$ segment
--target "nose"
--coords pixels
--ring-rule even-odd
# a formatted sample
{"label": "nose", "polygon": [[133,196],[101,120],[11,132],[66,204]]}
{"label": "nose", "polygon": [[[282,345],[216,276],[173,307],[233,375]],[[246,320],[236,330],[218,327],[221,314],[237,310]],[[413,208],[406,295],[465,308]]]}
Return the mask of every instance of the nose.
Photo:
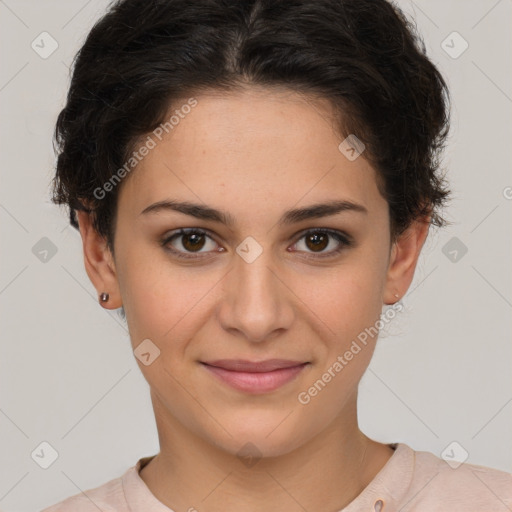
{"label": "nose", "polygon": [[290,286],[272,263],[270,251],[264,251],[256,260],[249,262],[235,254],[233,267],[225,278],[222,293],[221,303],[218,310],[218,318],[223,328],[232,335],[243,336],[248,342],[262,342],[283,332],[290,328],[294,317],[294,312],[292,300],[293,296]]}

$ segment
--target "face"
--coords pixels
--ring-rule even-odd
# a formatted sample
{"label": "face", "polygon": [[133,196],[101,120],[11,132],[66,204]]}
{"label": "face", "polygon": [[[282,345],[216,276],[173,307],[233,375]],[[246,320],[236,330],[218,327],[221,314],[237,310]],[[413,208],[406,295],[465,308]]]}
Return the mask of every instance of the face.
{"label": "face", "polygon": [[[234,454],[249,441],[265,456],[284,454],[310,441],[332,425],[356,426],[355,402],[358,384],[371,358],[377,336],[361,341],[361,333],[377,324],[384,304],[395,302],[394,292],[402,296],[411,280],[425,231],[415,231],[402,246],[390,246],[388,205],[378,191],[375,171],[362,156],[351,161],[339,148],[342,139],[335,132],[327,103],[308,100],[295,93],[253,89],[238,93],[198,95],[196,105],[179,118],[179,122],[152,148],[120,186],[113,259],[106,270],[95,272],[89,262],[87,271],[99,289],[112,291],[113,307],[124,307],[134,351],[144,340],[147,365],[136,359],[150,386],[158,423],[187,429],[207,442]],[[153,205],[163,202],[198,204],[189,210]],[[312,210],[313,206],[344,202],[356,207]],[[241,365],[240,360],[253,363],[279,359],[273,366]]]}

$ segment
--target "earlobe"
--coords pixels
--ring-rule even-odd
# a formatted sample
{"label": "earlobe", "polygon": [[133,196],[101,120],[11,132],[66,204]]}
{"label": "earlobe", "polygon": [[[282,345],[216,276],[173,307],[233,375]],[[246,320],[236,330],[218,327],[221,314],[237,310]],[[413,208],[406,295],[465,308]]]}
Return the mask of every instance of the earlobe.
{"label": "earlobe", "polygon": [[77,211],[77,216],[83,247],[84,263],[86,271],[97,292],[98,299],[101,305],[107,309],[115,309],[120,308],[122,304],[114,261],[112,254],[104,237],[99,234],[93,226],[91,213],[83,211]]}
{"label": "earlobe", "polygon": [[413,279],[420,253],[428,234],[430,223],[430,218],[426,219],[422,218],[413,222],[395,242],[392,248],[387,275],[383,298],[384,304],[388,305],[396,302],[393,297],[405,295]]}

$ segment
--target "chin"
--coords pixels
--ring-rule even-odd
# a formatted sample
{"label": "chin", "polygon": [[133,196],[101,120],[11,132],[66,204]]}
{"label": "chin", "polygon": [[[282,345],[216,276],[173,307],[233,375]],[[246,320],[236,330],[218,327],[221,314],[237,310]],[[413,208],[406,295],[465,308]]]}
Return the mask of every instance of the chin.
{"label": "chin", "polygon": [[286,419],[288,413],[264,414],[256,411],[251,419],[251,414],[236,414],[237,418],[232,421],[221,422],[229,426],[228,430],[231,437],[223,430],[221,436],[211,436],[211,432],[207,434],[209,441],[230,454],[243,458],[247,456],[259,458],[264,457],[276,457],[288,454],[296,449],[306,442],[309,437],[313,437],[314,433],[307,434],[307,429],[304,424],[298,425],[291,419],[293,413]]}

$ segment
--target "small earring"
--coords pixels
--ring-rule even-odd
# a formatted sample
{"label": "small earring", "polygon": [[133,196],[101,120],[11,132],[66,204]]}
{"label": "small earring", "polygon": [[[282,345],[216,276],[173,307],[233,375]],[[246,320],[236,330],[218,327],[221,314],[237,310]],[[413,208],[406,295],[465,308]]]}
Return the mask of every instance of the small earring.
{"label": "small earring", "polygon": [[100,296],[100,301],[103,302],[107,302],[109,299],[109,294],[105,292],[102,292]]}
{"label": "small earring", "polygon": [[395,293],[394,296],[398,298],[399,296],[399,295]]}

